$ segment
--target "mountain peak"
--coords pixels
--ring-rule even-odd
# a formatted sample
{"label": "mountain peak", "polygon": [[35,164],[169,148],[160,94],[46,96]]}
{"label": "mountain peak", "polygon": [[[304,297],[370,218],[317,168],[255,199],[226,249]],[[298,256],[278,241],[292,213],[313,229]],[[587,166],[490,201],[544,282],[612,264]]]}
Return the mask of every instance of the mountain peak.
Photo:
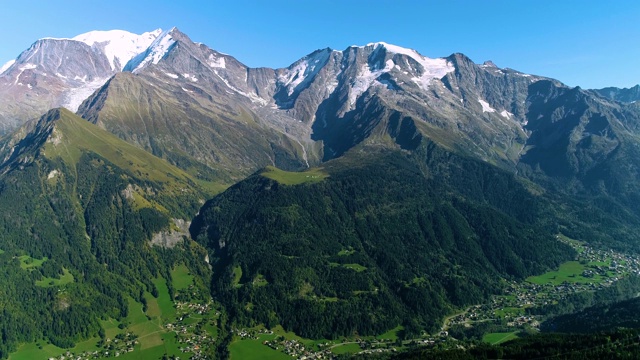
{"label": "mountain peak", "polygon": [[129,61],[124,67],[122,71],[128,71],[135,72],[145,67],[150,64],[156,64],[172,49],[176,42],[176,41],[172,35],[181,34],[175,26],[171,29],[163,32],[156,37],[146,50],[140,53]]}
{"label": "mountain peak", "polygon": [[76,41],[81,42],[93,48],[98,48],[103,51],[114,71],[121,71],[128,62],[135,56],[146,49],[162,32],[161,28],[150,32],[146,32],[140,35],[122,30],[92,31],[78,35],[72,38],[43,38],[38,41],[56,40],[54,41]]}
{"label": "mountain peak", "polygon": [[486,60],[488,61],[485,61],[482,65],[486,67],[490,67],[497,68],[497,65],[490,60]]}
{"label": "mountain peak", "polygon": [[83,42],[92,47],[96,43],[107,42],[111,42],[117,39],[133,39],[141,37],[151,37],[155,38],[162,33],[162,29],[158,28],[158,29],[138,35],[127,31],[121,30],[110,30],[104,31],[98,30],[92,31],[75,36],[70,40],[74,40]]}

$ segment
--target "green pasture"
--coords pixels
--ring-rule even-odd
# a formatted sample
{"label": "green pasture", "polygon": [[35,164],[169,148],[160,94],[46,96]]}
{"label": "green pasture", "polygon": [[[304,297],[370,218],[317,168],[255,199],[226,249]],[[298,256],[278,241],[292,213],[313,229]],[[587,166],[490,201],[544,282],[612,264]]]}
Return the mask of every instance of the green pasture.
{"label": "green pasture", "polygon": [[514,332],[504,332],[492,333],[488,333],[484,335],[482,341],[493,345],[495,345],[511,340],[518,338],[517,334],[518,332],[516,331]]}
{"label": "green pasture", "polygon": [[302,172],[292,172],[281,170],[272,166],[267,166],[263,172],[260,175],[276,181],[281,184],[286,185],[298,185],[306,183],[314,183],[323,181],[329,175],[320,168],[315,168]]}

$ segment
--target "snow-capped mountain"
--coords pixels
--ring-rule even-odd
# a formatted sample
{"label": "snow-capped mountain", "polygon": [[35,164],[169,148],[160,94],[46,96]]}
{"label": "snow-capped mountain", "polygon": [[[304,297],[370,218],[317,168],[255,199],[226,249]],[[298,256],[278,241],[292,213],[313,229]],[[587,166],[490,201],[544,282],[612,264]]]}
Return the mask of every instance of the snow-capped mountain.
{"label": "snow-capped mountain", "polygon": [[122,70],[129,61],[139,54],[145,51],[158,37],[162,33],[162,29],[156,29],[156,30],[139,35],[120,30],[102,31],[93,31],[79,35],[71,39],[82,42],[92,47],[100,49],[109,60],[112,70],[117,71]]}
{"label": "snow-capped mountain", "polygon": [[230,56],[193,42],[176,28],[158,37],[148,49],[124,67],[133,74],[118,74],[80,107],[79,114],[123,138],[176,163],[203,163],[222,172],[243,176],[267,164],[292,169],[315,165],[340,156],[362,144],[384,144],[412,151],[428,141],[455,152],[491,163],[509,171],[544,177],[562,174],[573,186],[613,156],[623,156],[614,149],[640,128],[640,114],[636,106],[612,102],[580,89],[571,89],[556,80],[499,67],[489,61],[479,64],[462,54],[454,54],[444,58],[429,58],[413,50],[381,42],[339,50],[319,49],[282,69],[250,68]]}
{"label": "snow-capped mountain", "polygon": [[[499,166],[510,171],[555,172],[547,165],[552,162],[574,175],[592,168],[613,152],[626,131],[637,132],[640,122],[636,104],[617,103],[580,89],[571,89],[555,80],[498,67],[491,62],[479,64],[460,53],[441,58],[429,58],[414,50],[380,42],[338,50],[320,49],[281,69],[250,68],[232,57],[190,40],[188,36],[174,28],[137,35],[117,31],[88,33],[72,39],[42,39],[18,57],[0,76],[0,122],[7,130],[53,106],[66,106],[124,139],[186,168],[197,166],[198,171],[241,177],[267,164],[293,169],[316,165],[340,156],[363,143],[388,144],[408,150],[416,149],[426,139],[446,148]],[[558,151],[566,153],[564,158],[553,155]]]}
{"label": "snow-capped mountain", "polygon": [[162,32],[158,30],[138,35],[119,30],[107,31],[93,31],[68,39],[45,38],[37,41],[15,59],[5,64],[0,72],[0,117],[1,131],[5,132],[31,118],[37,117],[52,107],[63,106],[75,112],[80,103],[106,82],[111,76],[120,71],[133,57],[146,50],[156,37]]}
{"label": "snow-capped mountain", "polygon": [[162,58],[171,48],[175,43],[170,34],[176,29],[172,28],[171,30],[159,33],[155,38],[152,43],[147,45],[142,51],[137,51],[135,56],[131,57],[129,62],[127,62],[123,68],[126,71],[134,72],[139,69],[150,63],[157,64]]}

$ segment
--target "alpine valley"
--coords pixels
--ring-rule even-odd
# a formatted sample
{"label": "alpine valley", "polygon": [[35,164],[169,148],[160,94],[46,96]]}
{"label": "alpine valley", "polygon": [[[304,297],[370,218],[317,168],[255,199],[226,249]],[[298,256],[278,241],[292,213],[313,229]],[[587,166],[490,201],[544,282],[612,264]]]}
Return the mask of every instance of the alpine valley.
{"label": "alpine valley", "polygon": [[[416,51],[381,42],[339,50],[319,49],[283,69],[249,68],[229,55],[214,50],[174,28],[136,35],[125,31],[94,31],[69,39],[41,39],[0,69],[0,310],[0,358],[207,358],[260,359],[361,357],[366,358],[484,358],[548,356],[539,348],[566,349],[567,343],[590,350],[584,358],[602,358],[614,347],[620,356],[639,351],[635,327],[639,322],[628,300],[640,292],[640,111],[638,87],[588,90],[568,87],[557,80],[499,67],[489,61],[478,64],[459,52],[443,58],[427,58]],[[603,327],[579,336],[539,333],[586,323],[611,308],[622,314],[606,324],[609,340],[596,349]],[[503,346],[496,343],[524,336]]]}

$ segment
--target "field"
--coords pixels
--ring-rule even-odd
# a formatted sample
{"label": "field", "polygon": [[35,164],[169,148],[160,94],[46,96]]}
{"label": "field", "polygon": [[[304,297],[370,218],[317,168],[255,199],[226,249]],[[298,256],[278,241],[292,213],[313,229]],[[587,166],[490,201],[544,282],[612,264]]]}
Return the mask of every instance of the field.
{"label": "field", "polygon": [[351,343],[343,345],[337,346],[331,349],[332,352],[336,354],[345,354],[349,353],[351,354],[355,354],[363,350],[361,348],[358,344]]}
{"label": "field", "polygon": [[361,272],[366,270],[367,269],[366,267],[356,263],[345,264],[341,264],[333,262],[329,263],[330,266],[335,267],[341,266],[348,269],[353,270],[357,272]]}
{"label": "field", "polygon": [[355,263],[351,264],[344,264],[343,267],[353,270],[357,272],[361,272],[367,269],[367,268],[359,264]]}
{"label": "field", "polygon": [[404,329],[402,326],[397,326],[396,328],[392,329],[385,333],[380,335],[376,336],[376,339],[380,340],[384,340],[384,339],[388,340],[395,341],[398,339],[398,332]]}
{"label": "field", "polygon": [[270,348],[261,343],[266,340],[271,340],[277,336],[275,335],[264,335],[255,340],[242,340],[231,343],[230,348],[231,360],[250,360],[254,359],[277,360],[289,360],[293,358],[279,351]]}
{"label": "field", "polygon": [[541,275],[527,278],[527,281],[536,284],[549,284],[558,285],[564,282],[571,283],[598,283],[603,281],[606,277],[600,275],[596,275],[592,277],[586,277],[582,276],[584,271],[595,266],[601,265],[606,265],[606,263],[594,263],[582,264],[577,261],[569,261],[569,262],[562,263],[557,271],[551,271]]}
{"label": "field", "polygon": [[189,272],[188,268],[183,264],[177,266],[173,269],[171,273],[173,281],[173,285],[176,291],[187,289],[193,283],[193,276]]}
{"label": "field", "polygon": [[162,316],[162,312],[158,303],[158,299],[154,298],[150,293],[146,292],[145,293],[144,295],[147,302],[147,309],[146,314],[151,318],[158,318]]}
{"label": "field", "polygon": [[521,307],[506,307],[506,308],[495,310],[495,315],[500,318],[504,318],[506,316],[515,317],[525,315],[525,309]]}
{"label": "field", "polygon": [[[17,349],[19,350],[9,356],[9,360],[23,360],[42,359],[46,359],[59,356],[66,353],[67,349],[62,349],[50,344],[43,342],[34,343],[24,344]],[[73,351],[79,352],[88,351],[96,351],[100,349],[96,345],[98,340],[97,338],[93,338],[77,344]]]}
{"label": "field", "polygon": [[45,287],[60,286],[68,284],[74,282],[74,277],[68,270],[63,268],[64,274],[59,278],[52,278],[46,277],[41,280],[38,280],[35,282],[36,286]]}
{"label": "field", "polygon": [[253,286],[259,287],[268,285],[268,282],[262,274],[258,274],[254,279],[252,285],[253,283]]}
{"label": "field", "polygon": [[45,257],[41,259],[36,259],[31,257],[27,255],[23,255],[19,257],[18,257],[20,261],[20,266],[22,269],[29,270],[39,267],[48,259]]}
{"label": "field", "polygon": [[519,332],[515,331],[517,332],[497,333],[489,333],[484,335],[482,341],[493,345],[495,345],[514,339],[518,338],[517,333]]}
{"label": "field", "polygon": [[157,287],[159,296],[158,296],[157,300],[163,319],[171,319],[175,318],[176,311],[172,300],[169,295],[168,288],[166,282],[163,278],[156,278],[154,281],[155,286]]}
{"label": "field", "polygon": [[116,338],[114,337],[122,331],[119,328],[120,322],[114,319],[109,319],[107,320],[101,320],[100,323],[103,328],[105,331],[105,337],[108,338]]}
{"label": "field", "polygon": [[337,253],[339,254],[337,255],[342,256],[348,256],[354,254],[356,251],[352,249],[343,249]]}
{"label": "field", "polygon": [[[271,329],[274,334],[258,334],[258,339],[242,339],[237,336],[229,348],[232,360],[245,359],[292,359],[292,357],[284,353],[280,349],[277,351],[263,344],[264,341],[270,341],[276,339],[279,335],[288,340],[295,340],[301,343],[308,349],[315,351],[319,349],[318,344],[334,344],[334,341],[323,339],[314,340],[302,338],[294,333],[286,331],[279,325]],[[263,325],[248,330],[258,332],[264,329]]]}
{"label": "field", "polygon": [[236,266],[233,268],[234,280],[233,278],[233,283],[235,287],[241,287],[240,281],[242,277],[242,270],[240,266]]}
{"label": "field", "polygon": [[307,183],[314,183],[323,181],[329,175],[318,168],[310,169],[303,172],[290,172],[279,169],[269,165],[261,175],[263,176],[276,181],[281,184],[286,185],[297,185]]}
{"label": "field", "polygon": [[[159,359],[165,354],[178,356],[182,358],[189,358],[188,354],[181,352],[174,332],[165,329],[164,325],[165,321],[175,321],[176,310],[170,298],[165,280],[157,277],[154,282],[158,290],[159,295],[157,299],[152,297],[150,293],[145,293],[148,305],[146,314],[141,304],[129,298],[129,315],[122,322],[125,326],[121,329],[121,323],[114,319],[102,320],[101,324],[105,331],[105,338],[113,340],[119,335],[131,333],[136,335],[138,343],[133,345],[134,352],[125,352],[126,346],[120,349],[119,359]],[[37,359],[45,359],[62,355],[69,351],[74,354],[80,354],[86,351],[106,351],[98,346],[99,338],[92,338],[77,344],[73,349],[62,349],[50,344],[43,340],[37,342],[21,345],[18,350],[10,356],[10,360]],[[185,274],[178,276],[178,281],[184,284],[189,275]],[[28,262],[32,268],[34,262]]]}

